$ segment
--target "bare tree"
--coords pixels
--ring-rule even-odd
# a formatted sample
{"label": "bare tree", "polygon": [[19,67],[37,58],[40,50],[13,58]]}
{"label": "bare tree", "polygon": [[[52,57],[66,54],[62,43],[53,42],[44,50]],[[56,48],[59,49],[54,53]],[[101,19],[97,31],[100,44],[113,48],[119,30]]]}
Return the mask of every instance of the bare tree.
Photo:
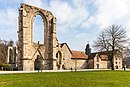
{"label": "bare tree", "polygon": [[128,46],[124,48],[122,53],[123,55],[123,60],[122,65],[127,67],[128,69],[130,65],[130,45],[128,45]]}
{"label": "bare tree", "polygon": [[124,46],[124,42],[125,44],[128,40],[126,37],[126,32],[124,28],[122,28],[121,24],[120,26],[118,25],[112,25],[102,31],[99,35],[96,41],[94,41],[94,47],[100,49],[102,51],[106,51],[108,53],[108,57],[111,63],[111,67],[113,71],[114,69],[113,59],[115,50],[120,49],[118,50],[122,50]]}

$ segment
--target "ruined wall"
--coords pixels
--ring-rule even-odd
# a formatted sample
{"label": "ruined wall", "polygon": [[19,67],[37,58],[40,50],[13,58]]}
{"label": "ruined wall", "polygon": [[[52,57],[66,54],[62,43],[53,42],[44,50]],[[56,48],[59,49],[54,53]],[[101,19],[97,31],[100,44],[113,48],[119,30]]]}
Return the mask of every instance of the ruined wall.
{"label": "ruined wall", "polygon": [[[40,51],[41,54],[44,60],[44,68],[46,69],[50,69],[52,70],[54,66],[53,65],[54,59],[53,61],[53,56],[56,56],[54,55],[53,54],[53,50],[57,49],[56,48],[56,19],[52,14],[50,11],[45,10],[32,6],[25,4],[21,4],[21,7],[19,9],[19,18],[18,16],[19,21],[17,22],[19,22],[18,39],[18,62],[17,62],[19,70],[34,70],[34,53],[35,55],[36,51]],[[33,42],[33,37],[32,33],[34,17],[37,15],[40,15],[42,18],[44,22],[44,45],[41,50],[40,47],[36,46]]]}
{"label": "ruined wall", "polygon": [[8,46],[7,54],[7,58],[6,63],[9,64],[15,64],[16,62],[16,47],[12,46]]}

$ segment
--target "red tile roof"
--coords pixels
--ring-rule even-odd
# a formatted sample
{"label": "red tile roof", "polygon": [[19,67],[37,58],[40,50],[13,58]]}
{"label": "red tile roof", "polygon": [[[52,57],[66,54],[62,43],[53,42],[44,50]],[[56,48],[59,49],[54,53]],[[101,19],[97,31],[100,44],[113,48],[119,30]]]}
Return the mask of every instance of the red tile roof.
{"label": "red tile roof", "polygon": [[72,57],[70,58],[75,59],[88,59],[88,56],[84,53],[86,52],[78,51],[71,50],[72,54]]}

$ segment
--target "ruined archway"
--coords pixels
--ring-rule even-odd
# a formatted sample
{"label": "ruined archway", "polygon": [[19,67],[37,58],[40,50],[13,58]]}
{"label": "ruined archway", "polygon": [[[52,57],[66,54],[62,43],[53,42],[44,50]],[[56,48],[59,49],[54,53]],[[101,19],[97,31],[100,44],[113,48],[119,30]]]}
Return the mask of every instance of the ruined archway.
{"label": "ruined archway", "polygon": [[8,52],[7,56],[7,60],[6,63],[11,64],[17,63],[15,62],[16,60],[16,48],[12,46],[8,46],[7,54]]}
{"label": "ruined archway", "polygon": [[[50,11],[45,10],[32,6],[25,4],[21,4],[21,7],[19,9],[19,22],[18,39],[19,39],[18,42],[18,66],[19,70],[34,70],[34,61],[33,61],[35,56],[38,51],[40,54],[44,59],[44,68],[46,69],[50,69],[52,70],[54,68],[53,63],[54,63],[53,50],[55,49],[56,45],[56,19],[52,14]],[[40,15],[44,21],[44,45],[39,44],[37,43],[33,43],[32,36],[32,30],[33,26],[34,18],[36,15]]]}
{"label": "ruined archway", "polygon": [[11,49],[9,49],[9,64],[12,64],[13,62],[13,50]]}

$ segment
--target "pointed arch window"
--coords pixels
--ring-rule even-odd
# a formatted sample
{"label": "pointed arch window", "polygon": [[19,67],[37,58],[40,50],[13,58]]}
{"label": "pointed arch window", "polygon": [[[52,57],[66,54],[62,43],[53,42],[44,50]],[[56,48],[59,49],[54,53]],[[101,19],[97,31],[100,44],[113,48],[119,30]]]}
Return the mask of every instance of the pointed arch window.
{"label": "pointed arch window", "polygon": [[56,58],[58,59],[58,63],[61,64],[62,56],[61,52],[59,50],[56,54]]}
{"label": "pointed arch window", "polygon": [[44,44],[44,21],[42,17],[40,16],[42,15],[37,15],[34,17],[33,28],[33,32],[32,30],[33,34],[32,36],[33,38],[33,42],[37,43],[39,40],[40,44]]}

